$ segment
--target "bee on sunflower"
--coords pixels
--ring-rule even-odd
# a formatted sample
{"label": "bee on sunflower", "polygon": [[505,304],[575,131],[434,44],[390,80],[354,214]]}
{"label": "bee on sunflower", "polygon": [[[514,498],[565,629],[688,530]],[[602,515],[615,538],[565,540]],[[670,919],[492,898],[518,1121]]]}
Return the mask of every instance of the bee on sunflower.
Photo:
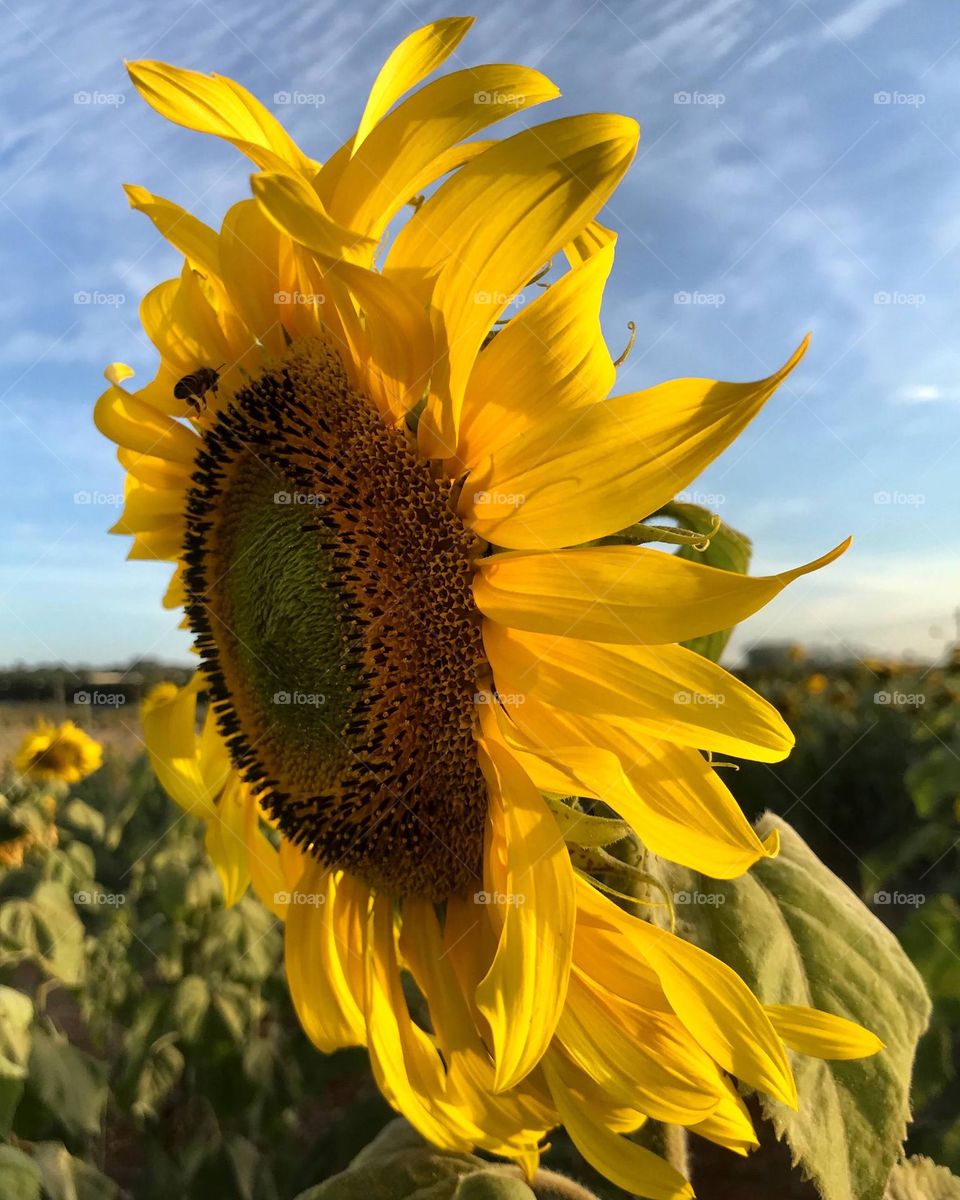
{"label": "bee on sunflower", "polygon": [[[164,684],[143,705],[144,735],[158,776],[173,799],[206,820],[207,844],[231,903],[250,885],[285,924],[285,968],[300,1021],[321,1051],[364,1045],[384,1097],[434,1144],[452,1150],[487,1149],[534,1172],[546,1133],[562,1123],[586,1159],[622,1188],[665,1200],[693,1194],[680,1171],[625,1136],[650,1118],[682,1125],[741,1154],[757,1142],[734,1080],[796,1104],[787,1047],[826,1057],[858,1057],[879,1049],[874,1035],[841,1018],[803,1008],[764,1007],[723,962],[613,902],[571,859],[579,816],[556,796],[604,800],[651,852],[722,879],[737,876],[778,846],[755,835],[703,752],[776,762],[793,743],[779,713],[728,673],[676,643],[734,624],[846,548],[776,577],[744,578],[612,537],[658,510],[730,444],[800,359],[804,346],[768,378],[739,385],[689,377],[608,400],[616,374],[598,319],[617,236],[596,219],[633,159],[639,130],[626,116],[568,116],[497,140],[482,136],[496,121],[559,95],[543,74],[517,65],[472,66],[423,83],[457,48],[472,22],[458,18],[430,23],[399,44],[377,77],[354,135],[322,164],[303,153],[272,115],[236,82],[148,61],[129,64],[135,88],[163,117],[229,141],[253,161],[252,196],[232,206],[218,231],[142,187],[127,187],[130,200],[184,256],[183,271],[145,296],[140,318],[161,359],[154,379],[132,391],[126,365],[112,363],[95,417],[127,472],[125,509],[114,531],[133,536],[132,558],[168,560],[175,569],[163,603],[184,610],[200,661],[194,682],[181,690]],[[501,315],[546,262],[563,255],[568,269],[506,322]],[[402,976],[418,987],[430,1020],[413,1020]],[[201,406],[183,379],[206,379],[217,376]],[[210,700],[198,733],[198,693]]]}

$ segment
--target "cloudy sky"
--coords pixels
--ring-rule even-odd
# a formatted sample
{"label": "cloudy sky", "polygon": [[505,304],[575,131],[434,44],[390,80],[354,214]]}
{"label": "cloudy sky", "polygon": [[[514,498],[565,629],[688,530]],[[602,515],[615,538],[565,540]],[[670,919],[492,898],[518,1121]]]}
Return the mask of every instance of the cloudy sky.
{"label": "cloudy sky", "polygon": [[[737,633],[735,652],[772,636],[855,650],[935,657],[951,637],[960,593],[957,487],[960,446],[960,6],[949,0],[637,0],[492,1],[457,54],[456,67],[484,61],[520,61],[545,71],[564,92],[549,115],[595,110],[633,114],[644,130],[638,159],[604,217],[621,235],[603,323],[615,354],[625,342],[627,321],[637,322],[637,342],[617,385],[628,392],[683,374],[749,380],[778,367],[808,329],[814,333],[812,352],[751,428],[689,492],[755,540],[754,571],[767,573],[810,559],[853,532],[855,548],[829,571],[805,579]],[[126,540],[106,535],[123,481],[111,447],[93,428],[90,415],[106,362],[122,358],[148,378],[155,359],[136,322],[139,296],[179,268],[146,219],[129,211],[119,185],[133,181],[184,204],[212,225],[246,189],[249,163],[222,143],[167,125],[135,96],[122,59],[148,57],[236,77],[283,117],[308,153],[323,159],[355,127],[366,91],[388,50],[411,29],[452,9],[418,1],[176,0],[172,2],[0,0],[3,289],[0,293],[0,489],[0,661],[116,661],[143,654],[185,660],[188,642],[158,601],[168,568],[124,561]],[[283,104],[283,93],[301,93],[310,102]]]}

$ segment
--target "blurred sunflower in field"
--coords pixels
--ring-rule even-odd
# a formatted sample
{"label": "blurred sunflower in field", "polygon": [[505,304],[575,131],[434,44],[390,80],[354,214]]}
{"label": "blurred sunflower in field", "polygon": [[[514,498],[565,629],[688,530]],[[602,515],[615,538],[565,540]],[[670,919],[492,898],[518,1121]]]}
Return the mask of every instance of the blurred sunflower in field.
{"label": "blurred sunflower in field", "polygon": [[[207,844],[232,903],[249,884],[286,925],[286,973],[302,1024],[321,1050],[365,1044],[383,1094],[426,1138],[447,1149],[482,1147],[534,1169],[545,1132],[562,1122],[585,1157],[619,1185],[650,1198],[691,1194],[678,1170],[623,1136],[651,1118],[680,1124],[743,1154],[756,1140],[731,1076],[794,1105],[797,1097],[785,1046],[835,1058],[873,1053],[880,1043],[853,1023],[807,1009],[763,1007],[731,969],[677,936],[621,910],[570,859],[586,820],[556,796],[603,799],[654,853],[725,879],[778,849],[759,840],[702,751],[776,762],[793,742],[777,711],[723,670],[675,643],[733,625],[843,549],[780,576],[746,579],[611,537],[663,506],[736,437],[802,355],[755,384],[686,378],[608,400],[616,372],[600,331],[599,309],[617,238],[595,218],[631,162],[639,133],[633,120],[613,115],[570,116],[499,140],[472,139],[497,121],[559,94],[541,73],[509,64],[457,70],[405,96],[456,50],[471,21],[452,18],[418,29],[393,52],[375,82],[355,135],[322,165],[304,154],[266,109],[235,82],[147,61],[129,65],[135,87],[168,120],[228,139],[256,164],[251,197],[230,208],[219,231],[138,186],[127,195],[185,257],[182,273],[145,296],[140,318],[161,359],[155,379],[133,392],[128,367],[113,363],[95,417],[127,472],[126,506],[115,531],[134,536],[132,556],[176,565],[164,603],[184,607],[201,663],[193,685],[157,689],[144,704],[144,733],[157,774],[173,799],[206,820]],[[548,261],[562,254],[569,269],[504,322],[501,315]],[[401,975],[417,985],[430,1020],[413,1017]],[[211,699],[198,734],[195,709],[201,690]]]}
{"label": "blurred sunflower in field", "polygon": [[14,768],[22,776],[40,782],[55,782],[76,783],[98,769],[102,763],[102,745],[69,720],[58,725],[41,718],[23,739],[14,758]]}

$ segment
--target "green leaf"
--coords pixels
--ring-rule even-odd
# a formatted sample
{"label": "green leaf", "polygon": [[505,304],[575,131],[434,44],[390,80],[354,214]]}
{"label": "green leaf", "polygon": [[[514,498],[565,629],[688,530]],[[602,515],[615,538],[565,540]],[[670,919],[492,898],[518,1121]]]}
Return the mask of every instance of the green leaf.
{"label": "green leaf", "polygon": [[829,1063],[801,1055],[792,1056],[800,1099],[799,1113],[761,1096],[762,1110],[789,1145],[795,1161],[815,1183],[825,1200],[881,1200],[892,1167],[899,1157],[909,1115],[909,1089],[914,1053],[929,1018],[930,1004],[921,978],[892,934],[847,887],[820,862],[788,824],[768,813],[757,825],[761,838],[775,828],[780,832],[781,852],[777,859],[761,861],[739,880],[691,882],[690,873],[669,873],[676,889],[701,892],[713,901],[677,909],[696,941],[736,970],[764,1003],[809,1005],[852,1019],[874,1031],[884,1041],[886,1049],[865,1060]]}
{"label": "green leaf", "polygon": [[[741,574],[748,572],[752,551],[751,541],[743,534],[722,522],[714,532],[706,549],[702,551],[688,545],[681,546],[677,553],[679,557],[720,569]],[[664,507],[659,514],[676,519],[682,527],[708,536],[717,524],[714,516],[709,510],[698,505],[673,501]],[[733,631],[733,628],[707,634],[683,643],[688,648],[715,662],[719,660]]]}
{"label": "green leaf", "polygon": [[0,908],[0,963],[16,964],[22,961],[32,959],[48,973],[70,986],[78,985],[82,979],[84,930],[68,890],[60,882],[42,881],[29,898],[8,899]]}
{"label": "green leaf", "polygon": [[884,1200],[960,1200],[960,1180],[947,1169],[922,1156],[913,1156],[895,1167],[889,1181]]}
{"label": "green leaf", "polygon": [[71,1155],[62,1143],[56,1142],[35,1143],[32,1149],[34,1158],[41,1171],[44,1194],[50,1200],[117,1200],[121,1190],[117,1184],[88,1163]]}
{"label": "green leaf", "polygon": [[136,1095],[131,1107],[134,1114],[140,1118],[157,1116],[160,1106],[170,1094],[182,1076],[185,1064],[184,1056],[174,1043],[177,1033],[171,1033],[161,1037],[151,1046],[137,1080]]}
{"label": "green leaf", "polygon": [[12,1200],[40,1200],[41,1172],[36,1163],[22,1151],[10,1145],[0,1145],[0,1197],[8,1197]]}
{"label": "green leaf", "polygon": [[45,1106],[68,1134],[99,1134],[102,1113],[107,1099],[106,1065],[63,1039],[38,1026],[34,1028],[29,1063],[29,1089]]}
{"label": "green leaf", "polygon": [[24,1082],[27,1078],[31,1038],[30,1027],[33,1017],[33,1004],[27,996],[9,987],[0,986],[0,1135],[7,1136],[11,1131],[14,1115],[24,1088]]}
{"label": "green leaf", "polygon": [[210,1004],[210,991],[206,980],[196,975],[187,975],[178,983],[172,1005],[172,1019],[185,1042],[192,1042],[198,1037]]}

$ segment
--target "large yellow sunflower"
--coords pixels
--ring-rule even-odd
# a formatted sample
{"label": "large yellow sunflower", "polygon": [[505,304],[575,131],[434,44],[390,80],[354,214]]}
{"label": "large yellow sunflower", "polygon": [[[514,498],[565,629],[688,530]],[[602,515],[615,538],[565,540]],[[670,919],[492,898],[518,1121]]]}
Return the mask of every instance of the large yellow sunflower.
{"label": "large yellow sunflower", "polygon": [[98,769],[102,763],[102,746],[70,720],[57,725],[41,717],[22,740],[14,759],[14,767],[24,777],[43,782],[61,781],[68,783],[78,782]]}
{"label": "large yellow sunflower", "polygon": [[[637,125],[620,115],[569,116],[498,140],[469,140],[502,118],[559,94],[539,72],[510,64],[459,69],[407,95],[456,50],[471,21],[453,18],[418,29],[393,52],[375,82],[355,135],[321,166],[239,84],[148,61],[129,66],[139,93],[170,121],[227,139],[255,162],[251,198],[230,208],[219,232],[139,186],[127,194],[184,256],[183,271],[145,296],[140,318],[161,359],[155,379],[134,392],[122,386],[132,371],[113,363],[95,417],[127,471],[127,503],[116,530],[134,537],[131,557],[168,560],[177,567],[164,603],[184,607],[201,663],[193,685],[156,691],[144,707],[145,736],[158,774],[173,799],[207,819],[208,846],[232,902],[249,884],[285,923],[286,971],[304,1029],[321,1050],[364,1044],[385,1097],[432,1142],[451,1149],[485,1148],[534,1169],[545,1133],[562,1122],[586,1158],[622,1187],[652,1198],[691,1194],[678,1170],[623,1136],[650,1118],[680,1124],[742,1153],[756,1141],[732,1078],[793,1104],[797,1096],[785,1047],[841,1058],[874,1052],[878,1041],[849,1022],[805,1009],[764,1008],[731,969],[676,935],[624,911],[572,863],[581,816],[557,796],[604,799],[653,852],[720,878],[734,877],[777,846],[760,842],[702,752],[777,761],[793,742],[779,714],[732,676],[675,643],[741,621],[792,580],[840,553],[774,577],[745,579],[610,537],[662,507],[736,437],[801,356],[755,384],[684,379],[608,400],[616,373],[599,328],[599,305],[617,239],[595,219],[634,156]],[[563,256],[549,283],[504,323],[500,316],[549,260]],[[416,983],[423,1002],[414,1021],[401,975]],[[211,699],[198,735],[198,692]]]}

